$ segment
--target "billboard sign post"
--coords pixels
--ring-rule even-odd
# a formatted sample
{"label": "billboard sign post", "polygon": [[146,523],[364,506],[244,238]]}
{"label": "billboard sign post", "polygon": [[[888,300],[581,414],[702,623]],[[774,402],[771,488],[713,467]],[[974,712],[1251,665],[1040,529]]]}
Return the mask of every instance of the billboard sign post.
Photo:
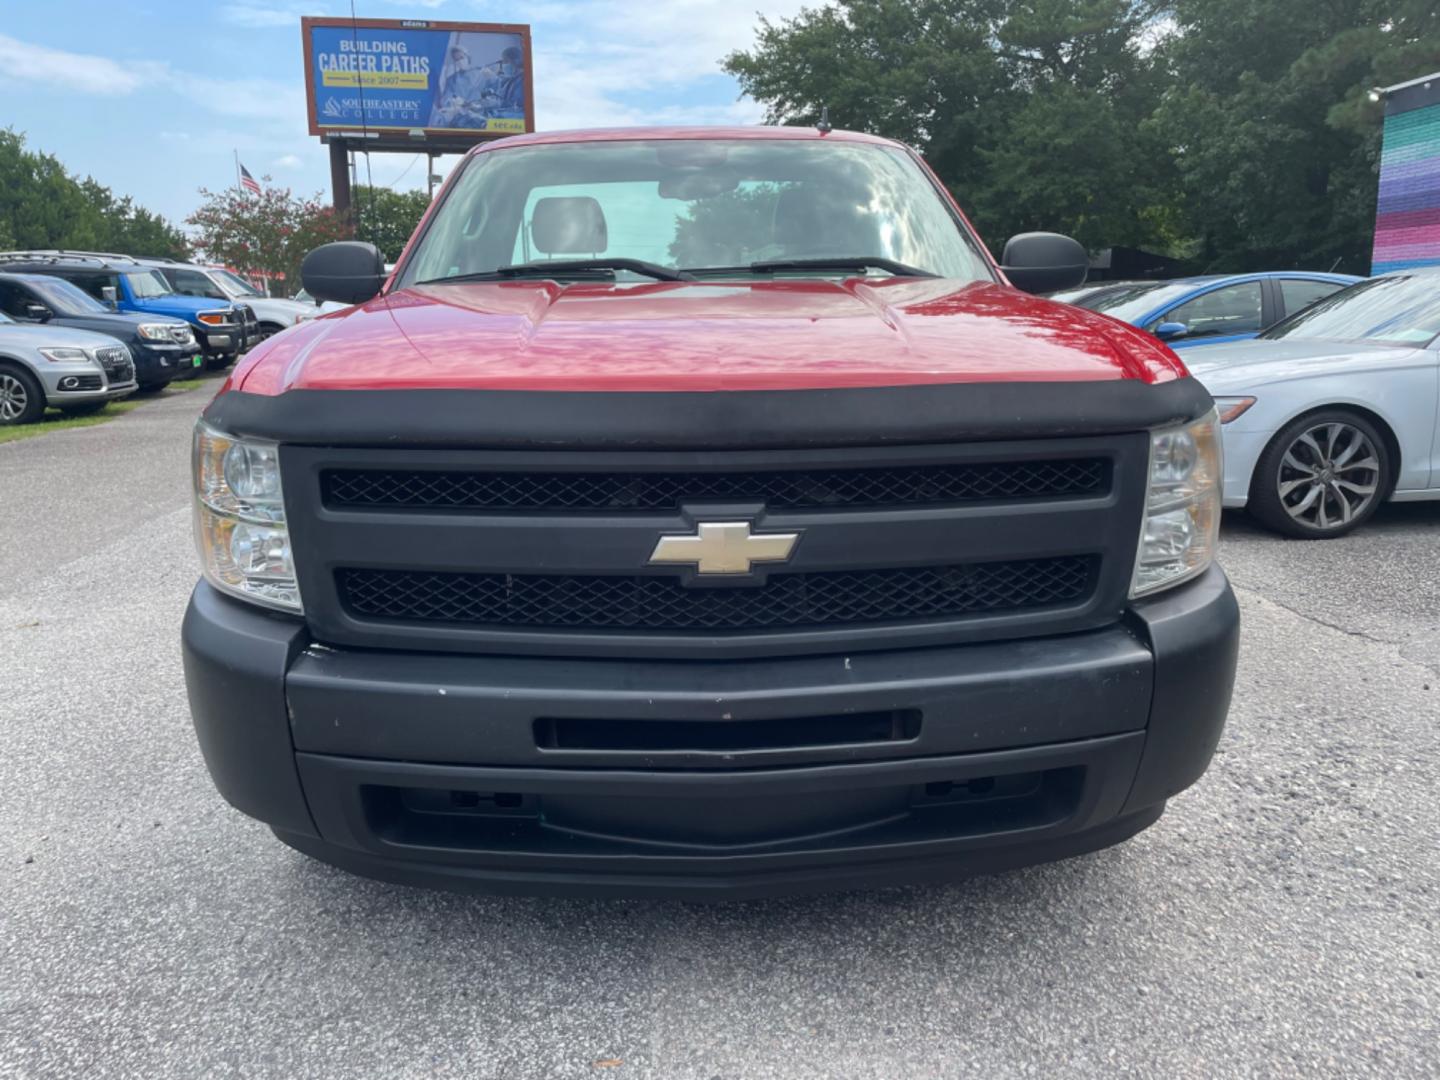
{"label": "billboard sign post", "polygon": [[349,175],[344,163],[348,145],[366,150],[435,154],[462,153],[479,142],[535,130],[530,28],[522,24],[487,24],[420,20],[305,17],[301,20],[309,131],[330,145],[336,210],[349,212]]}

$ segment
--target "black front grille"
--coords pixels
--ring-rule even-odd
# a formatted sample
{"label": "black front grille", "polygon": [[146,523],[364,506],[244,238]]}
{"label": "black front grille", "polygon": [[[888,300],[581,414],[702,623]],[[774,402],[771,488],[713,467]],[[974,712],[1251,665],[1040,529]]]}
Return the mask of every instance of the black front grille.
{"label": "black front grille", "polygon": [[1087,556],[1062,557],[964,565],[772,575],[761,587],[689,588],[673,578],[648,576],[494,574],[353,569],[337,571],[337,588],[347,610],[356,617],[411,622],[559,630],[702,631],[830,627],[1023,610],[1079,602],[1093,591],[1097,559]]}
{"label": "black front grille", "polygon": [[[128,350],[122,347],[103,347],[96,351],[96,358],[100,363],[110,384],[115,385],[127,383],[134,379],[135,369]],[[93,389],[100,389],[97,378],[97,384]]]}
{"label": "black front grille", "polygon": [[673,511],[689,501],[763,502],[768,508],[842,508],[964,503],[974,501],[1097,495],[1108,489],[1108,462],[1101,457],[1010,462],[909,465],[881,468],[826,468],[789,471],[567,473],[563,472],[443,471],[376,469],[329,469],[323,475],[324,499],[329,506],[497,511]]}

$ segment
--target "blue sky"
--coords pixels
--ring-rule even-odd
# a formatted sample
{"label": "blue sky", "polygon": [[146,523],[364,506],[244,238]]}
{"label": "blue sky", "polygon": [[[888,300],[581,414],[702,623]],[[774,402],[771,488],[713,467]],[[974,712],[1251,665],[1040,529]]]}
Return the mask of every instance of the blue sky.
{"label": "blue sky", "polygon": [[[0,0],[0,124],[25,132],[30,145],[57,155],[72,172],[94,178],[179,223],[198,203],[198,187],[221,188],[234,182],[233,150],[251,172],[305,193],[329,190],[327,149],[307,133],[299,15],[348,15],[348,0],[105,0]],[[721,56],[752,44],[758,11],[773,19],[797,13],[802,0],[666,0],[621,3],[592,0],[356,0],[357,15],[530,23],[533,31],[537,126],[544,129],[642,123],[752,123],[763,113],[719,68]],[[425,163],[411,155],[372,154],[373,180],[400,188],[425,186]],[[442,173],[456,159],[441,159]]]}

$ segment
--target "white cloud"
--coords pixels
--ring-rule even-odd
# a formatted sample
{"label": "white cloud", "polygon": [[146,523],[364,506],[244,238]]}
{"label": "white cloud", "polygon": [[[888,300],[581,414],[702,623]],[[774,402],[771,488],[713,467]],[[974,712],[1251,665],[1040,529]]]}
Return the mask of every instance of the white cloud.
{"label": "white cloud", "polygon": [[114,93],[127,94],[153,80],[161,65],[151,62],[121,64],[109,58],[65,51],[33,44],[0,34],[0,80],[13,80],[34,85],[58,86],[88,93]]}
{"label": "white cloud", "polygon": [[[525,7],[525,16],[537,24],[534,52],[537,124],[544,129],[656,123],[757,123],[763,116],[763,107],[746,99],[726,106],[685,107],[666,104],[687,87],[721,73],[720,62],[731,52],[752,46],[758,17],[748,9],[737,9],[732,0],[669,0],[644,7],[603,2],[538,3]],[[762,13],[773,20],[796,15],[807,0],[771,0]],[[653,99],[654,106],[624,105],[621,97]],[[561,35],[551,36],[549,24],[565,27]]]}
{"label": "white cloud", "polygon": [[301,15],[313,13],[313,5],[284,5],[278,6],[243,1],[238,3],[228,4],[219,9],[219,19],[232,25],[250,29],[263,29],[293,27],[298,29]]}
{"label": "white cloud", "polygon": [[122,65],[104,56],[56,50],[0,35],[0,83],[10,80],[85,94],[129,95],[143,90],[167,89],[219,116],[269,123],[278,128],[303,130],[305,102],[304,86],[295,82],[264,79],[226,79],[180,70],[160,61],[135,61]]}
{"label": "white cloud", "polygon": [[295,154],[286,154],[276,158],[272,162],[272,166],[280,169],[295,170],[303,167],[304,162],[300,156]]}

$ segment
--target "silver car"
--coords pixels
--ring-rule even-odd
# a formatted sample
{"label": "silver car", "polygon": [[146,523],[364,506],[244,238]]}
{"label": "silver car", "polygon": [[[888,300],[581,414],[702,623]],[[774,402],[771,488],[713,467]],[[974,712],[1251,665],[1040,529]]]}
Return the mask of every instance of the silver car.
{"label": "silver car", "polygon": [[133,359],[125,345],[113,337],[88,331],[41,325],[21,325],[0,313],[0,426],[22,424],[38,420],[48,405],[74,415],[97,411],[110,401],[127,396],[137,389]]}
{"label": "silver car", "polygon": [[1363,281],[1321,300],[1260,334],[1256,340],[1211,346],[1186,354],[1186,366],[1218,400],[1224,452],[1224,506],[1242,508],[1276,531],[1302,539],[1340,536],[1365,523],[1383,501],[1440,500],[1440,267],[1405,269]]}

